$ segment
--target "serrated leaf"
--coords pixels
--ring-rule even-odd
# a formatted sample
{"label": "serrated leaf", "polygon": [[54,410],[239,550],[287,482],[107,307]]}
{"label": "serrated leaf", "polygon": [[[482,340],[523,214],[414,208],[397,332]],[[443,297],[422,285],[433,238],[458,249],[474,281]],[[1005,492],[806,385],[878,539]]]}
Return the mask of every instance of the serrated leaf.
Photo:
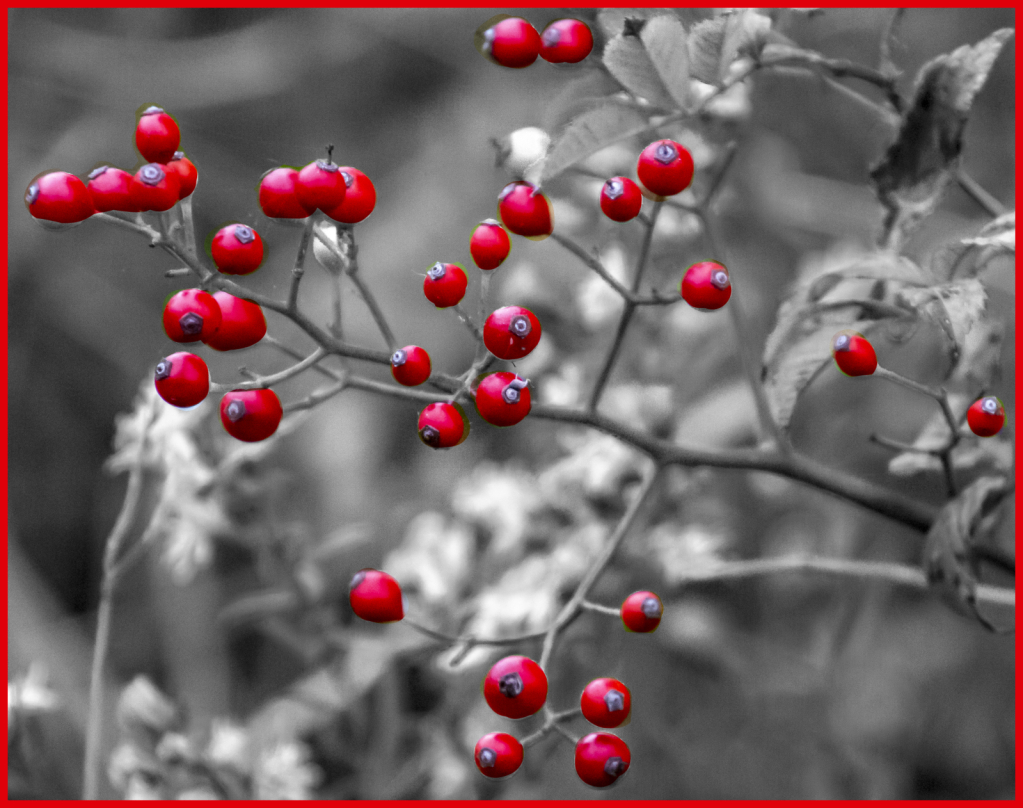
{"label": "serrated leaf", "polygon": [[549,151],[544,164],[542,179],[545,183],[558,176],[568,168],[581,162],[601,149],[646,127],[646,121],[635,109],[616,104],[608,104],[577,116],[563,131]]}
{"label": "serrated leaf", "polygon": [[1015,247],[1014,211],[998,217],[983,228],[976,237],[964,239],[943,248],[937,253],[932,263],[934,275],[946,281],[958,277],[973,277],[983,270],[989,261],[1006,254],[1014,255]]}
{"label": "serrated leaf", "polygon": [[689,61],[685,29],[680,20],[673,15],[662,15],[647,22],[641,31],[641,40],[654,67],[665,88],[681,109],[687,109],[689,105],[690,91]]}
{"label": "serrated leaf", "polygon": [[606,102],[607,97],[620,89],[613,78],[603,70],[591,70],[578,77],[565,82],[546,108],[541,128],[549,132],[557,131],[569,122],[572,118],[590,108]]}
{"label": "serrated leaf", "polygon": [[985,311],[987,298],[986,290],[978,280],[972,278],[931,288],[910,289],[902,293],[904,298],[915,306],[940,327],[947,341],[950,363],[946,376],[950,375],[958,365],[962,355],[966,337]]}
{"label": "serrated leaf", "polygon": [[752,9],[747,8],[738,10],[703,21],[692,28],[688,39],[691,76],[703,82],[717,86],[724,80],[733,61],[745,54],[759,52],[771,27],[771,22],[769,18]]}
{"label": "serrated leaf", "polygon": [[609,41],[605,47],[603,57],[604,64],[617,81],[632,94],[660,107],[673,108],[674,104],[641,40],[637,36],[619,35]]}

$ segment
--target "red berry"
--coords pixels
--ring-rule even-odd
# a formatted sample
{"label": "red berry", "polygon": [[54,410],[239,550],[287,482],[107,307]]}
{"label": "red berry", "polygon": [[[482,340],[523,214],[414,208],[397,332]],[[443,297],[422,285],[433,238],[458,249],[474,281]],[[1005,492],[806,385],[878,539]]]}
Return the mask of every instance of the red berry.
{"label": "red berry", "polygon": [[1003,427],[1005,420],[1005,415],[1003,406],[999,399],[993,396],[987,396],[972,403],[967,412],[967,421],[972,432],[979,437],[989,437],[998,433]]}
{"label": "red berry", "polygon": [[324,211],[328,217],[340,223],[353,224],[358,223],[366,219],[375,208],[376,200],[376,192],[373,183],[363,172],[351,167],[341,167],[340,171],[345,182],[346,188],[345,196],[341,204],[329,210]]}
{"label": "red berry", "polygon": [[151,163],[166,163],[172,160],[180,144],[180,132],[175,120],[160,107],[150,106],[142,112],[136,127],[135,138],[136,145],[143,158]]}
{"label": "red berry", "polygon": [[545,238],[553,232],[553,217],[551,205],[547,197],[532,184],[523,180],[506,185],[498,197],[498,214],[505,227],[513,233],[538,240]]}
{"label": "red berry", "polygon": [[429,405],[420,412],[417,426],[420,439],[427,445],[436,449],[449,448],[460,444],[468,437],[470,426],[461,405],[444,402],[437,402]]}
{"label": "red berry", "polygon": [[529,354],[539,342],[542,330],[540,322],[530,310],[519,306],[508,306],[495,310],[485,321],[483,332],[484,343],[488,350],[500,359],[513,360],[519,359]]}
{"label": "red berry", "polygon": [[304,219],[315,211],[315,207],[308,208],[299,201],[296,191],[299,172],[292,167],[280,167],[267,172],[261,179],[258,194],[259,204],[264,214],[270,218],[293,219]]}
{"label": "red berry", "polygon": [[221,420],[227,432],[237,439],[248,442],[260,441],[272,436],[277,429],[283,414],[282,406],[276,394],[271,389],[253,389],[249,390],[234,390],[224,395],[221,401],[220,410]]}
{"label": "red berry", "polygon": [[155,372],[155,386],[158,393],[167,403],[182,408],[195,406],[203,401],[209,393],[210,376],[207,366],[201,358],[188,352],[178,352],[165,357],[157,366]]}
{"label": "red berry", "polygon": [[184,152],[176,151],[171,161],[166,164],[167,169],[175,173],[179,183],[179,199],[184,199],[194,192],[197,182],[197,167],[185,156]]}
{"label": "red berry", "polygon": [[844,330],[836,334],[832,343],[832,354],[838,367],[845,375],[854,377],[873,374],[878,364],[875,352],[870,342],[859,333],[851,330]]}
{"label": "red berry", "polygon": [[533,715],[542,708],[546,700],[548,689],[547,677],[538,664],[531,659],[523,656],[514,655],[503,658],[494,664],[484,679],[482,686],[484,698],[494,712],[507,718],[518,719]]}
{"label": "red berry", "polygon": [[405,386],[416,386],[425,382],[431,374],[431,361],[428,353],[421,347],[410,345],[396,351],[391,357],[391,372],[394,379],[399,383]]}
{"label": "red berry", "polygon": [[178,175],[168,170],[166,166],[158,163],[150,163],[141,167],[134,176],[129,189],[129,200],[138,211],[167,211],[179,201]]}
{"label": "red berry", "polygon": [[324,160],[316,160],[299,170],[296,186],[296,194],[300,203],[307,208],[326,211],[336,208],[342,204],[345,198],[347,189],[345,178],[337,164]]}
{"label": "red berry", "polygon": [[67,224],[80,222],[90,217],[95,211],[91,197],[85,185],[77,176],[64,172],[57,171],[44,174],[36,178],[27,188],[25,199],[28,210],[35,218]]}
{"label": "red berry", "polygon": [[511,426],[520,422],[529,414],[531,407],[531,396],[528,387],[529,381],[509,372],[497,372],[485,376],[479,383],[475,392],[475,402],[477,410],[481,417],[490,424],[501,427]]}
{"label": "red berry", "polygon": [[222,313],[217,300],[214,296],[200,289],[185,289],[174,294],[166,302],[163,313],[163,327],[168,337],[173,341],[181,343],[204,341],[212,337],[222,323]]}
{"label": "red berry", "polygon": [[92,171],[88,176],[87,188],[93,205],[96,211],[103,212],[110,211],[137,212],[138,210],[132,203],[130,199],[130,188],[133,178],[133,174],[118,168],[107,166],[100,166]]}
{"label": "red berry", "polygon": [[605,182],[601,189],[600,200],[600,206],[603,213],[609,218],[618,222],[628,221],[636,217],[640,211],[642,204],[642,193],[639,187],[631,179],[624,177],[613,177]]}
{"label": "red berry", "polygon": [[526,20],[516,17],[506,17],[495,23],[491,20],[477,31],[478,47],[481,53],[496,64],[511,68],[526,68],[535,61],[540,51],[541,43],[539,34]]}
{"label": "red berry", "polygon": [[480,772],[490,778],[499,778],[506,777],[514,773],[522,764],[524,752],[521,743],[513,736],[507,733],[499,732],[493,732],[485,735],[476,743],[474,756],[476,765]]}
{"label": "red berry", "polygon": [[615,728],[626,722],[631,712],[631,693],[623,683],[613,678],[599,678],[591,681],[582,692],[581,705],[583,716],[590,722],[602,728]]}
{"label": "red berry", "polygon": [[263,261],[264,253],[263,241],[255,229],[243,224],[231,224],[220,229],[213,237],[211,243],[211,251],[214,262],[221,273],[236,275],[246,275],[255,271]]}
{"label": "red berry", "polygon": [[370,622],[383,623],[399,621],[404,617],[405,609],[404,598],[399,584],[393,577],[384,572],[372,569],[363,569],[355,574],[349,585],[349,602],[354,613],[362,619]]}
{"label": "red berry", "polygon": [[620,611],[622,620],[627,630],[639,633],[648,633],[654,631],[659,625],[663,612],[663,604],[657,595],[648,591],[638,591],[629,595],[622,604]]}
{"label": "red berry", "polygon": [[266,319],[262,309],[256,302],[236,297],[224,291],[216,291],[213,296],[219,306],[222,315],[220,325],[212,335],[203,339],[206,345],[217,351],[237,350],[249,347],[259,342],[266,333],[267,328]]}
{"label": "red berry", "polygon": [[652,142],[641,152],[637,166],[637,172],[641,183],[652,193],[659,196],[670,196],[680,192],[689,186],[694,172],[694,164],[690,153],[680,143],[667,139]]}
{"label": "red berry", "polygon": [[545,60],[552,63],[576,63],[586,58],[593,49],[593,36],[588,26],[582,21],[575,19],[562,19],[550,23],[544,30],[540,37],[541,43],[539,54]]}
{"label": "red berry", "polygon": [[507,257],[511,248],[510,237],[500,223],[493,219],[486,219],[475,228],[470,239],[470,251],[474,261],[481,270],[491,270],[497,268]]}
{"label": "red berry", "polygon": [[729,301],[732,291],[728,271],[722,264],[712,261],[704,261],[693,264],[685,273],[680,284],[680,294],[685,301],[695,308],[706,310],[719,309]]}
{"label": "red berry", "polygon": [[576,746],[575,767],[580,778],[589,785],[597,787],[604,787],[612,785],[628,770],[631,760],[630,750],[625,742],[612,733],[599,732],[588,734],[579,740]]}
{"label": "red berry", "polygon": [[424,282],[424,292],[427,299],[439,308],[445,308],[453,306],[461,301],[465,293],[467,285],[467,276],[459,264],[438,262],[433,265],[427,273]]}

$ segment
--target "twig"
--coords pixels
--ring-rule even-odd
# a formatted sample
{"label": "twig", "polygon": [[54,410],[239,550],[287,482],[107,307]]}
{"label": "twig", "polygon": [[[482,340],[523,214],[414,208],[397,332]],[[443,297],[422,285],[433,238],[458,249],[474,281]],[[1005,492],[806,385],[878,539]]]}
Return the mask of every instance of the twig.
{"label": "twig", "polygon": [[907,388],[932,398],[937,401],[941,408],[952,435],[958,435],[959,431],[957,420],[951,411],[946,392],[942,389],[934,389],[878,365],[875,370],[873,375],[880,378],[886,379]]}
{"label": "twig", "polygon": [[452,308],[460,320],[467,328],[478,343],[482,343],[483,338],[480,328],[474,323],[469,315],[458,302]]}
{"label": "twig", "polygon": [[304,273],[304,264],[314,223],[315,216],[309,216],[303,228],[294,266],[292,272],[292,278],[287,305],[287,310],[293,313],[298,311],[298,296],[300,283]]}
{"label": "twig", "polygon": [[970,175],[965,170],[960,168],[955,174],[955,178],[960,187],[982,208],[992,217],[1002,216],[1006,211],[1005,206]]}
{"label": "twig", "polygon": [[310,355],[297,364],[275,374],[264,376],[254,375],[250,381],[234,384],[212,383],[209,389],[213,392],[226,392],[231,390],[244,389],[268,388],[293,377],[319,362],[328,353],[320,346]]}
{"label": "twig", "polygon": [[[550,238],[577,256],[584,264],[595,272],[607,283],[626,301],[630,301],[634,297],[627,287],[610,274],[597,257],[588,253],[579,245],[569,238],[556,231],[551,234]],[[647,225],[649,229],[653,229],[651,225]]]}
{"label": "twig", "polygon": [[584,600],[580,604],[580,608],[585,610],[617,617],[620,616],[620,609],[599,604]]}
{"label": "twig", "polygon": [[403,619],[402,623],[425,635],[450,645],[468,644],[473,646],[486,645],[499,646],[516,644],[545,638],[546,632],[544,631],[501,638],[483,638],[451,635],[424,625],[406,615]]}

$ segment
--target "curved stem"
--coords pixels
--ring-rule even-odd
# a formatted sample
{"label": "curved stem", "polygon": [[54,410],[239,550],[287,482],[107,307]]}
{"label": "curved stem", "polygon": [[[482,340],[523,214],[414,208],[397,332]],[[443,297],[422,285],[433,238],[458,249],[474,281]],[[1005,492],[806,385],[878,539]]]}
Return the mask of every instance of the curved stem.
{"label": "curved stem", "polygon": [[580,608],[587,611],[591,611],[616,617],[620,616],[620,609],[584,600],[580,604]]}
{"label": "curved stem", "polygon": [[292,272],[292,280],[288,297],[287,308],[288,312],[298,312],[298,296],[300,283],[304,274],[304,264],[314,224],[315,216],[310,215],[307,219],[303,228],[294,266]]}
{"label": "curved stem", "polygon": [[542,639],[546,636],[546,631],[537,632],[502,638],[480,638],[468,636],[459,636],[451,635],[424,625],[406,615],[401,622],[413,629],[425,635],[450,645],[458,645],[465,644],[473,646],[484,645],[501,646]]}
{"label": "curved stem", "polygon": [[957,437],[959,432],[957,420],[951,410],[946,392],[942,389],[931,388],[888,369],[878,365],[874,372],[874,376],[885,379],[932,398],[937,401],[941,408],[952,435]]}
{"label": "curved stem", "polygon": [[469,315],[459,303],[453,306],[452,309],[459,319],[466,327],[477,342],[481,344],[483,339],[481,329],[474,323]]}
{"label": "curved stem", "polygon": [[267,388],[293,377],[319,362],[328,352],[320,346],[309,356],[297,364],[275,374],[264,376],[255,376],[249,381],[234,384],[218,383],[212,383],[209,388],[213,392],[224,392],[240,389],[244,390],[262,388]]}

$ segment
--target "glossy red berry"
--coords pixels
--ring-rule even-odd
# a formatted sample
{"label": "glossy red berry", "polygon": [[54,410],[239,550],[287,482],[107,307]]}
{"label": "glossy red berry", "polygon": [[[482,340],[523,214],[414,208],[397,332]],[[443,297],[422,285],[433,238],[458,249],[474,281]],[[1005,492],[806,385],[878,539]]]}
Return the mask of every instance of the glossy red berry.
{"label": "glossy red berry", "polygon": [[500,359],[511,360],[519,359],[529,354],[539,342],[542,330],[540,322],[530,310],[519,306],[507,306],[495,310],[484,323],[483,335],[484,343],[488,350]]}
{"label": "glossy red berry", "polygon": [[581,707],[584,717],[591,723],[603,728],[612,728],[620,726],[628,720],[631,712],[631,692],[621,681],[611,678],[599,678],[591,681],[581,694]]}
{"label": "glossy red berry", "polygon": [[164,164],[150,163],[141,167],[134,176],[129,189],[129,198],[131,203],[138,211],[167,211],[179,201],[178,174],[169,171]]}
{"label": "glossy red berry", "polygon": [[197,184],[197,167],[185,156],[184,152],[176,151],[171,161],[166,164],[167,170],[176,174],[179,185],[179,199],[184,199],[193,193]]}
{"label": "glossy red berry", "polygon": [[39,219],[67,224],[80,222],[90,217],[95,211],[91,197],[86,186],[77,176],[64,172],[57,171],[44,174],[36,178],[26,190],[25,203],[32,216]]}
{"label": "glossy red berry", "polygon": [[400,384],[407,386],[416,386],[425,382],[431,374],[431,361],[428,353],[419,346],[409,345],[394,352],[390,359],[392,377]]}
{"label": "glossy red berry", "polygon": [[621,618],[627,630],[639,633],[648,633],[654,631],[659,625],[663,612],[663,606],[659,597],[654,593],[647,591],[638,591],[629,595],[623,603],[620,610]]}
{"label": "glossy red berry", "polygon": [[461,405],[444,402],[438,402],[429,405],[422,410],[419,416],[417,429],[420,438],[426,445],[436,449],[450,448],[459,445],[468,437],[470,426]]}
{"label": "glossy red berry", "polygon": [[93,205],[96,211],[103,212],[112,211],[137,212],[137,208],[132,203],[130,199],[130,189],[133,178],[133,174],[118,168],[107,166],[100,166],[92,171],[88,176],[87,188]]}
{"label": "glossy red berry", "polygon": [[276,394],[271,389],[253,389],[249,390],[234,390],[224,395],[221,401],[220,410],[221,420],[227,432],[237,439],[248,442],[254,442],[264,440],[276,432],[283,414],[282,406]]}
{"label": "glossy red berry", "polygon": [[540,37],[533,26],[524,19],[516,17],[506,17],[497,22],[489,21],[477,34],[479,38],[479,50],[489,59],[499,65],[511,68],[526,68],[534,62],[539,54],[541,45]]}
{"label": "glossy red berry", "polygon": [[477,226],[470,237],[470,251],[476,265],[482,270],[492,270],[498,267],[507,257],[510,252],[511,246],[510,238],[506,230],[495,219],[486,219]]}
{"label": "glossy red berry", "polygon": [[628,770],[631,760],[630,750],[624,741],[612,733],[599,732],[588,734],[579,740],[576,746],[575,767],[578,775],[587,784],[596,787],[604,787],[612,785]]}
{"label": "glossy red berry", "polygon": [[989,437],[998,433],[1003,427],[1005,420],[1005,415],[1003,406],[999,399],[993,396],[987,396],[972,403],[967,412],[967,422],[972,432],[979,437]]}
{"label": "glossy red berry", "polygon": [[214,262],[221,273],[235,275],[247,275],[258,269],[264,258],[264,247],[262,239],[254,229],[244,224],[231,224],[220,229],[213,237],[211,243],[211,251]]}
{"label": "glossy red berry", "polygon": [[523,181],[509,183],[501,192],[498,198],[498,214],[503,225],[512,233],[538,240],[545,238],[553,232],[553,212],[548,198],[531,183]]}
{"label": "glossy red berry", "polygon": [[296,169],[289,167],[279,167],[264,174],[259,185],[258,198],[261,209],[267,217],[282,219],[304,219],[315,211],[315,207],[308,208],[300,202],[296,192],[299,173]]}
{"label": "glossy red berry", "polygon": [[217,291],[213,295],[221,311],[220,325],[212,335],[203,339],[206,345],[217,351],[239,350],[256,344],[265,336],[267,329],[266,319],[262,309],[256,302],[236,297],[224,291]]}
{"label": "glossy red berry", "polygon": [[613,177],[605,182],[601,189],[600,200],[600,206],[603,213],[609,218],[617,222],[629,221],[637,216],[642,206],[642,193],[639,187],[631,179],[624,177]]}
{"label": "glossy red berry", "polygon": [[136,126],[135,139],[136,145],[143,158],[151,163],[166,163],[172,160],[180,144],[180,132],[178,126],[172,117],[159,107],[151,106],[143,111]]}
{"label": "glossy red berry", "polygon": [[197,342],[211,338],[220,326],[222,321],[222,313],[218,302],[214,296],[200,289],[185,289],[174,294],[166,302],[162,316],[164,330],[171,340],[180,343]]}
{"label": "glossy red berry", "polygon": [[341,167],[340,171],[345,182],[346,190],[344,198],[340,205],[325,211],[326,215],[333,220],[341,223],[354,224],[361,222],[367,218],[375,208],[376,200],[376,192],[373,183],[363,172],[351,167]]}
{"label": "glossy red berry", "polygon": [[719,309],[727,303],[732,293],[729,275],[726,268],[722,264],[712,261],[702,261],[694,264],[687,269],[680,284],[680,294],[685,301],[695,308],[706,310]]}
{"label": "glossy red berry", "polygon": [[405,609],[404,598],[399,584],[393,577],[384,572],[372,569],[363,569],[355,574],[349,585],[349,602],[354,613],[362,619],[370,622],[383,623],[399,621],[404,617]]}
{"label": "glossy red berry", "polygon": [[327,160],[316,160],[299,170],[296,186],[296,194],[300,203],[306,208],[317,209],[325,211],[335,209],[343,203],[347,189],[345,178],[338,165]]}
{"label": "glossy red berry", "polygon": [[540,36],[541,44],[539,55],[550,63],[577,63],[586,58],[593,49],[593,36],[588,26],[582,21],[575,19],[562,19],[550,23]]}
{"label": "glossy red berry", "polygon": [[505,427],[517,424],[529,414],[531,407],[531,395],[528,388],[529,380],[522,378],[511,372],[497,372],[485,376],[478,384],[474,395],[476,407],[481,418],[494,426]]}
{"label": "glossy red berry", "polygon": [[652,142],[641,152],[637,166],[637,173],[640,181],[652,194],[660,196],[670,196],[679,193],[690,185],[693,177],[694,165],[691,153],[680,144],[668,139]]}
{"label": "glossy red berry", "polygon": [[509,776],[519,769],[523,761],[524,751],[520,742],[513,736],[507,733],[499,732],[493,732],[485,735],[477,742],[474,755],[476,765],[480,772],[490,778],[500,778]]}
{"label": "glossy red berry", "polygon": [[209,393],[210,377],[206,364],[199,356],[186,352],[177,352],[166,357],[157,364],[155,372],[155,387],[161,398],[173,406],[182,408],[195,406],[203,401]]}
{"label": "glossy red berry", "polygon": [[482,686],[484,698],[492,710],[499,715],[513,719],[525,718],[534,714],[542,708],[546,700],[548,689],[548,682],[545,673],[535,661],[524,656],[512,655],[504,658],[495,663],[485,677]]}
{"label": "glossy red berry", "polygon": [[838,367],[845,375],[854,377],[859,376],[872,375],[876,369],[878,364],[875,352],[870,342],[859,333],[851,330],[844,330],[836,334],[832,342],[832,355]]}
{"label": "glossy red berry", "polygon": [[424,280],[424,292],[427,299],[439,308],[445,308],[453,306],[460,302],[464,296],[467,286],[467,277],[463,269],[458,264],[437,262],[429,269]]}

